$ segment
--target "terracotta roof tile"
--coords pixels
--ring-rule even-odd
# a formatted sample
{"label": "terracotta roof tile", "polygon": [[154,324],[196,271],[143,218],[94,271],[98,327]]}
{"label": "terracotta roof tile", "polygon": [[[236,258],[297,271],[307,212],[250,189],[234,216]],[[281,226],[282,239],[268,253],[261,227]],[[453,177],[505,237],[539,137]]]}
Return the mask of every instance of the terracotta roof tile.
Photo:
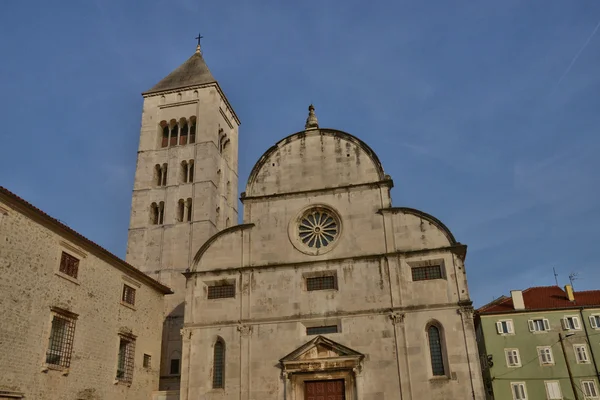
{"label": "terracotta roof tile", "polygon": [[[582,291],[574,292],[575,301],[572,302],[568,300],[567,295],[559,286],[546,286],[544,287],[534,287],[523,290],[523,297],[526,310],[566,309],[571,308],[576,308],[584,306],[600,306],[600,290]],[[495,301],[482,307],[477,310],[479,314],[510,312],[515,312],[511,297],[507,297],[499,301]]]}

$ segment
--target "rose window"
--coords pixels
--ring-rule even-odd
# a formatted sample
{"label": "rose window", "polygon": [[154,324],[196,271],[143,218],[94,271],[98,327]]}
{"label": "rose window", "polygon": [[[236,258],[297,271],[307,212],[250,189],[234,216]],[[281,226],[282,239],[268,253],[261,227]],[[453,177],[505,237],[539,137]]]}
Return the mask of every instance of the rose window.
{"label": "rose window", "polygon": [[337,237],[339,233],[339,224],[337,220],[332,214],[325,210],[321,209],[308,211],[300,220],[298,231],[300,240],[308,247],[317,249],[329,246]]}

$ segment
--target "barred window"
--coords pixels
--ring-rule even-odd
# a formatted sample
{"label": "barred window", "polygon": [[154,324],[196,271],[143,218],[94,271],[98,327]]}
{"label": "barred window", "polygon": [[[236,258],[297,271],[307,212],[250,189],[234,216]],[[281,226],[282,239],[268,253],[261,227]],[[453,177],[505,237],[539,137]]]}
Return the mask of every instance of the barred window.
{"label": "barred window", "polygon": [[151,368],[151,355],[148,354],[144,354],[143,363],[143,367],[146,368]]}
{"label": "barred window", "polygon": [[223,284],[225,285],[220,285],[208,286],[208,299],[231,298],[235,297],[235,284]]}
{"label": "barred window", "polygon": [[224,388],[224,381],[225,349],[225,345],[222,339],[218,339],[215,344],[214,349],[213,377],[213,388]]}
{"label": "barred window", "polygon": [[338,326],[336,325],[333,325],[329,326],[307,327],[306,332],[307,335],[315,335],[324,334],[337,333],[338,331]]}
{"label": "barred window", "polygon": [[65,274],[74,278],[77,278],[78,273],[79,259],[65,252],[62,252],[60,266],[59,271]]}
{"label": "barred window", "polygon": [[120,336],[119,350],[118,355],[118,361],[116,379],[122,382],[131,383],[133,374],[134,363],[135,343],[135,339],[131,337],[125,336]]}
{"label": "barred window", "polygon": [[412,267],[412,280],[415,281],[427,280],[440,279],[442,278],[442,270],[440,265],[434,265],[434,266]]}
{"label": "barred window", "polygon": [[336,289],[336,281],[335,276],[331,275],[328,276],[314,277],[306,279],[307,289],[308,291],[321,290],[332,289]]}
{"label": "barred window", "polygon": [[437,326],[431,325],[428,329],[428,334],[430,351],[432,370],[434,376],[441,376],[445,375],[444,363],[443,358],[441,339],[440,332]]}
{"label": "barred window", "polygon": [[64,368],[69,368],[72,352],[76,317],[73,315],[64,315],[57,313],[55,313],[52,320],[51,329],[48,346],[46,354],[46,363],[52,366]]}
{"label": "barred window", "polygon": [[122,296],[122,300],[123,302],[131,305],[135,305],[135,298],[136,290],[128,285],[124,285],[123,288]]}

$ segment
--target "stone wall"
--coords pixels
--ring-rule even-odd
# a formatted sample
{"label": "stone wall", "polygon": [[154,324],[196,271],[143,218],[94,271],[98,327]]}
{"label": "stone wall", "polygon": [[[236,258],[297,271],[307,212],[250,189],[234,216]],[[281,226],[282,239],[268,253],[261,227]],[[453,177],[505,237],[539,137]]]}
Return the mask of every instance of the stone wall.
{"label": "stone wall", "polygon": [[[113,399],[146,400],[151,398],[152,391],[158,389],[161,335],[164,301],[163,291],[148,283],[148,278],[119,262],[110,262],[101,250],[59,225],[46,223],[47,217],[40,217],[37,212],[0,196],[0,319],[0,392],[5,391],[24,394],[24,398],[40,400],[75,399]],[[52,306],[76,314],[76,318],[70,368],[56,369],[45,364],[53,315]],[[120,332],[135,336],[134,370],[131,384],[116,382]],[[63,250],[80,260],[76,279],[58,271]],[[124,283],[136,290],[134,307],[121,302]],[[143,368],[144,353],[151,357],[150,368]]]}

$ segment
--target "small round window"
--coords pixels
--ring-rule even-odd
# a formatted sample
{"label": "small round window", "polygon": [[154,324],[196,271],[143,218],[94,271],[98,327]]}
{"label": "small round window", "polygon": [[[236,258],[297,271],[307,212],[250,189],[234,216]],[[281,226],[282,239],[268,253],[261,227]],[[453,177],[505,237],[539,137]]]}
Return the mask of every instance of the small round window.
{"label": "small round window", "polygon": [[337,237],[339,233],[339,224],[337,219],[330,211],[319,208],[317,209],[311,209],[302,216],[299,222],[298,233],[300,239],[308,248],[318,249],[329,246]]}

